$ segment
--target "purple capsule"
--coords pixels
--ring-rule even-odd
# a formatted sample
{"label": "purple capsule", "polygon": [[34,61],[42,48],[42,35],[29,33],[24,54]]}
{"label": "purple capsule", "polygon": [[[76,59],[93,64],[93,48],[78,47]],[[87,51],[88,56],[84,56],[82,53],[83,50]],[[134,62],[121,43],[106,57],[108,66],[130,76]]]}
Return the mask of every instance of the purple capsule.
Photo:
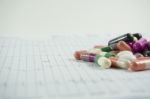
{"label": "purple capsule", "polygon": [[85,53],[81,55],[81,60],[89,62],[94,62],[96,54],[95,56],[95,54]]}
{"label": "purple capsule", "polygon": [[141,38],[141,39],[137,41],[134,43],[132,49],[133,47],[133,52],[142,52],[145,48],[146,47],[148,42],[147,39],[143,38]]}
{"label": "purple capsule", "polygon": [[89,62],[94,62],[96,57],[97,56],[94,56],[90,55],[89,58]]}

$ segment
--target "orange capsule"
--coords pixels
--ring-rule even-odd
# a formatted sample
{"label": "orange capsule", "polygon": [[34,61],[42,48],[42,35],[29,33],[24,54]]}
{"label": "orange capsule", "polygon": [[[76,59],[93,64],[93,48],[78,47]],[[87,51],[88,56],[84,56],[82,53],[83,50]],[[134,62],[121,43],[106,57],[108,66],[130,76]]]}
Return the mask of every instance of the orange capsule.
{"label": "orange capsule", "polygon": [[117,43],[116,46],[118,50],[122,51],[126,50],[131,51],[132,50],[130,46],[125,42],[123,41],[121,41]]}
{"label": "orange capsule", "polygon": [[137,60],[139,60],[150,59],[150,57],[141,57],[137,58]]}
{"label": "orange capsule", "polygon": [[126,62],[122,61],[119,61],[117,58],[113,57],[108,58],[111,60],[112,66],[110,67],[118,68],[127,69],[127,65]]}
{"label": "orange capsule", "polygon": [[135,71],[141,71],[145,70],[150,69],[150,58],[139,58],[141,59],[131,60],[133,61],[128,61],[127,65],[128,63],[128,70]]}
{"label": "orange capsule", "polygon": [[117,58],[113,57],[111,57],[109,58],[112,64],[111,67],[117,67],[117,60],[118,62]]}
{"label": "orange capsule", "polygon": [[81,50],[79,51],[75,51],[74,55],[75,59],[80,60],[81,54],[86,53],[88,52],[85,50]]}
{"label": "orange capsule", "polygon": [[118,52],[117,57],[111,57],[110,59],[112,63],[113,66],[111,67],[118,67],[124,69],[128,69],[128,67],[127,62],[131,60],[135,60],[137,58],[129,51],[123,51],[119,53]]}

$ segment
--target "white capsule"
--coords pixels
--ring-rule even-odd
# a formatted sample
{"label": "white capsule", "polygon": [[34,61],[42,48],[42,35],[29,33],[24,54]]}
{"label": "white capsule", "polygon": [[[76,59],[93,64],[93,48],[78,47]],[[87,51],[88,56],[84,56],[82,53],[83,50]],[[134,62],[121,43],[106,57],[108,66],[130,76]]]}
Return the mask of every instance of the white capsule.
{"label": "white capsule", "polygon": [[111,62],[108,58],[104,57],[101,57],[97,59],[97,64],[101,67],[99,68],[106,69],[111,67]]}
{"label": "white capsule", "polygon": [[121,61],[126,62],[131,60],[135,60],[136,58],[136,56],[132,55],[123,55],[119,57],[118,56],[118,61]]}
{"label": "white capsule", "polygon": [[119,57],[123,55],[132,55],[134,54],[130,51],[123,51],[119,52],[116,56],[117,57]]}
{"label": "white capsule", "polygon": [[127,62],[119,61],[118,60],[116,64],[117,66],[118,67],[124,69],[128,69],[128,67]]}
{"label": "white capsule", "polygon": [[117,54],[118,61],[120,61],[127,62],[127,61],[136,59],[136,55],[135,57],[132,52],[128,51],[122,51]]}
{"label": "white capsule", "polygon": [[116,64],[118,65],[116,66],[124,69],[127,69],[128,67],[127,62],[131,60],[135,60],[136,59],[136,55],[135,57],[132,52],[128,51],[122,51],[118,53],[117,55],[117,59],[118,59]]}
{"label": "white capsule", "polygon": [[91,48],[93,49],[88,50],[88,53],[99,54],[102,52],[100,49],[96,48]]}

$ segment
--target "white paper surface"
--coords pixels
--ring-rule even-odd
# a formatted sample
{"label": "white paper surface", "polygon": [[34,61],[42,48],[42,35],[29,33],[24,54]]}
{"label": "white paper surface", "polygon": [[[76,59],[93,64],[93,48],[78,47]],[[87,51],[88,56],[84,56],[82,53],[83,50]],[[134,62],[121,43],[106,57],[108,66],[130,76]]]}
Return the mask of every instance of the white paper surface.
{"label": "white paper surface", "polygon": [[0,99],[52,99],[59,98],[64,99],[68,98],[69,99],[80,98],[84,99],[99,98],[103,99],[106,98],[130,99],[132,98],[141,99],[150,98],[150,70],[138,72],[130,72],[126,70],[116,69],[111,69],[101,70],[98,66],[93,63],[78,61],[74,59],[73,54],[75,50],[82,49],[87,49],[91,48],[96,44],[107,44],[107,42],[110,38],[109,34],[105,36],[97,35],[87,35],[53,35],[49,36],[49,39],[41,40],[29,40],[21,38],[7,37],[0,37]]}

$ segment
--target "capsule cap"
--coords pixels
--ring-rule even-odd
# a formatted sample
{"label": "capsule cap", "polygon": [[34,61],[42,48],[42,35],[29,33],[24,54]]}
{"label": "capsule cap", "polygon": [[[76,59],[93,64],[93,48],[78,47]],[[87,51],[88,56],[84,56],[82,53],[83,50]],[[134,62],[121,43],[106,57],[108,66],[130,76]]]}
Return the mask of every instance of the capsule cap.
{"label": "capsule cap", "polygon": [[100,49],[105,52],[109,52],[113,50],[112,49],[110,46],[106,46],[108,47],[104,47]]}
{"label": "capsule cap", "polygon": [[105,57],[99,57],[97,60],[97,64],[101,67],[99,68],[106,69],[111,67],[111,60]]}
{"label": "capsule cap", "polygon": [[79,51],[75,51],[74,55],[75,59],[80,60],[81,54],[86,53],[88,52],[85,50],[81,50]]}

